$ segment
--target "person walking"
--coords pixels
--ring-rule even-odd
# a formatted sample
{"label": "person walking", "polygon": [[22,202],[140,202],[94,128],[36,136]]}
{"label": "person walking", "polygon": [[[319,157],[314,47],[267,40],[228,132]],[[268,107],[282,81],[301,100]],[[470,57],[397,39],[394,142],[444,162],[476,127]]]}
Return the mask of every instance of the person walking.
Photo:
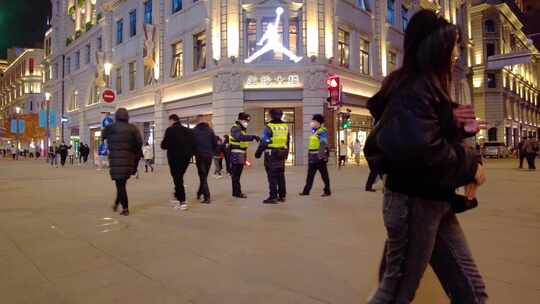
{"label": "person walking", "polygon": [[308,157],[308,170],[305,187],[300,194],[302,196],[306,196],[310,195],[316,173],[319,172],[324,183],[324,191],[322,196],[326,197],[331,195],[330,182],[327,166],[329,154],[328,147],[328,131],[324,126],[324,118],[321,114],[317,114],[312,117],[311,126],[312,134],[309,138]]}
{"label": "person walking", "polygon": [[195,142],[195,155],[197,170],[200,182],[197,194],[197,200],[204,199],[200,202],[207,204],[211,203],[210,191],[208,184],[208,177],[215,152],[217,149],[217,139],[213,130],[205,120],[203,115],[198,115],[197,120],[198,122],[193,131]]}
{"label": "person walking", "polygon": [[351,150],[352,150],[355,161],[357,165],[360,165],[362,149],[362,146],[359,139],[356,139],[353,145]]}
{"label": "person walking", "polygon": [[533,136],[529,136],[527,140],[524,145],[524,152],[526,155],[529,170],[536,170],[535,161],[535,159],[539,152],[539,146],[538,142]]}
{"label": "person walking", "polygon": [[88,144],[85,144],[83,145],[84,149],[85,150],[81,151],[83,163],[87,163],[90,152],[90,146],[89,148]]}
{"label": "person walking", "polygon": [[[430,10],[420,10],[411,19],[405,32],[403,65],[384,80],[381,90],[368,102],[368,107],[377,124],[368,137],[364,149],[364,154],[371,168],[386,175],[383,205],[383,218],[387,233],[379,286],[369,304],[397,303],[411,303],[428,264],[431,265],[452,303],[469,304],[483,304],[488,300],[485,285],[474,261],[455,213],[460,212],[458,202],[476,201],[476,191],[485,181],[485,174],[476,150],[463,140],[470,135],[467,126],[476,122],[473,108],[452,104],[450,91],[453,67],[459,58],[460,42],[459,28]],[[466,197],[458,196],[455,192],[458,187],[465,187]]]}
{"label": "person walking", "polygon": [[216,178],[220,178],[222,177],[223,165],[223,161],[225,153],[226,148],[224,143],[222,139],[218,136],[216,138],[217,141],[217,145],[216,150],[214,156],[214,165],[215,171],[214,169],[214,174]]}
{"label": "person walking", "polygon": [[64,141],[62,141],[58,148],[58,153],[60,156],[60,162],[62,167],[64,167],[67,159],[69,149],[71,149],[71,146],[66,145]]}
{"label": "person walking", "polygon": [[29,157],[33,159],[35,156],[36,158],[36,146],[33,144],[31,144],[29,148],[29,152],[28,153]]}
{"label": "person walking", "polygon": [[11,148],[12,159],[15,160],[19,159],[18,158],[18,148],[14,145],[12,145]]}
{"label": "person walking", "polygon": [[348,155],[348,149],[347,145],[344,140],[341,140],[339,146],[339,167],[343,166],[346,164]]}
{"label": "person walking", "polygon": [[231,174],[231,170],[230,153],[231,153],[230,146],[230,136],[228,135],[224,135],[224,157],[226,169],[226,173],[230,176],[233,174]]}
{"label": "person walking", "polygon": [[70,145],[69,147],[68,145],[68,156],[69,162],[72,166],[74,164],[75,150],[74,152],[75,148],[74,147]]}
{"label": "person walking", "polygon": [[517,149],[519,160],[519,168],[522,169],[523,167],[523,163],[527,156],[527,154],[524,148],[525,144],[527,140],[527,137],[524,136],[520,142],[518,144]]}
{"label": "person walking", "polygon": [[154,162],[154,158],[153,147],[147,142],[146,142],[143,148],[143,156],[144,160],[145,172],[148,172],[148,168],[152,169],[151,170],[151,172],[154,172],[154,168],[153,164]]}
{"label": "person walking", "polygon": [[286,197],[285,163],[288,156],[290,139],[289,134],[289,126],[282,120],[283,112],[281,109],[271,109],[269,114],[271,119],[264,128],[260,143],[255,155],[256,158],[260,158],[264,152],[264,163],[269,185],[269,197],[262,202],[266,204],[275,204],[279,202],[285,202]]}
{"label": "person walking", "polygon": [[244,194],[241,188],[241,177],[247,157],[247,150],[251,141],[260,141],[259,137],[255,135],[248,135],[246,130],[252,117],[248,114],[243,112],[238,114],[238,119],[232,127],[229,138],[230,144],[230,159],[231,167],[232,193],[233,197],[240,198],[247,198],[247,194]]}
{"label": "person walking", "polygon": [[135,125],[129,123],[129,115],[127,109],[123,108],[119,108],[115,113],[115,122],[109,125],[103,130],[102,135],[103,140],[107,142],[109,154],[109,169],[111,178],[115,183],[117,192],[116,199],[112,208],[116,213],[119,205],[123,206],[120,215],[129,216],[129,207],[127,191],[126,187],[127,181],[136,171],[135,165],[142,154],[142,140],[141,135],[138,129]]}
{"label": "person walking", "polygon": [[186,210],[188,209],[186,198],[184,183],[184,175],[194,154],[195,144],[193,133],[191,130],[183,126],[180,122],[180,118],[175,113],[169,116],[170,127],[167,128],[161,146],[162,150],[167,150],[167,157],[171,175],[173,179],[175,190],[174,194],[175,198],[172,202],[175,208],[175,209]]}

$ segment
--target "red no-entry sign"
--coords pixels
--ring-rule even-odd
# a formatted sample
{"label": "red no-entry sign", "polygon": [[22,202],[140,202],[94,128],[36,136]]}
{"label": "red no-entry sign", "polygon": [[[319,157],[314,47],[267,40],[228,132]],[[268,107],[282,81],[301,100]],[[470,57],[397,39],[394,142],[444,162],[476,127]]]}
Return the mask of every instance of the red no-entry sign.
{"label": "red no-entry sign", "polygon": [[114,102],[115,98],[115,94],[113,90],[109,89],[103,90],[102,97],[105,102],[110,103]]}

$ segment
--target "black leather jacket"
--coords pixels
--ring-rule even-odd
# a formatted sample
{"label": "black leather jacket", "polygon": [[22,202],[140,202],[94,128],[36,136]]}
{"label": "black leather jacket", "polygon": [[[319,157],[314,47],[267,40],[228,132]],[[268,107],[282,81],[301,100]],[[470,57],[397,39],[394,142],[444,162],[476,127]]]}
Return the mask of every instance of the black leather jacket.
{"label": "black leather jacket", "polygon": [[465,134],[458,128],[454,120],[451,101],[438,93],[423,81],[417,80],[401,86],[386,97],[379,92],[368,102],[368,106],[377,123],[368,138],[364,150],[371,169],[387,174],[386,187],[393,191],[428,199],[441,200],[446,200],[454,193],[457,188],[473,182],[478,164],[478,158],[476,150],[464,143]]}

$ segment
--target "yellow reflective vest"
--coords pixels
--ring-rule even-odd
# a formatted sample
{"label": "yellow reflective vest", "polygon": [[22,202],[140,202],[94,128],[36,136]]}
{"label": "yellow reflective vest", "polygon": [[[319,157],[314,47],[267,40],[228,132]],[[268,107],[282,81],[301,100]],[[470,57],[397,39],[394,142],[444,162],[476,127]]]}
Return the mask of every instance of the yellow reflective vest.
{"label": "yellow reflective vest", "polygon": [[322,126],[314,132],[309,138],[309,146],[308,148],[310,152],[312,152],[319,151],[320,147],[320,137],[321,133],[326,132],[327,132],[327,129],[324,127]]}
{"label": "yellow reflective vest", "polygon": [[272,139],[271,143],[268,144],[268,148],[273,149],[286,149],[287,147],[288,138],[289,130],[288,125],[285,123],[268,123],[267,126],[272,132]]}

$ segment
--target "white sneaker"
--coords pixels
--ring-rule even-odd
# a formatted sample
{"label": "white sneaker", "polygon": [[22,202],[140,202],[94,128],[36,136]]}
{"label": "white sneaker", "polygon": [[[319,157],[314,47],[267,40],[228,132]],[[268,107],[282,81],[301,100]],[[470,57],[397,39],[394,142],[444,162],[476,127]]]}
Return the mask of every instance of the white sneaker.
{"label": "white sneaker", "polygon": [[172,206],[176,208],[176,207],[180,205],[180,201],[176,199],[171,199],[170,202],[172,205]]}
{"label": "white sneaker", "polygon": [[184,203],[180,205],[180,210],[184,211],[188,210],[188,206],[187,203]]}

